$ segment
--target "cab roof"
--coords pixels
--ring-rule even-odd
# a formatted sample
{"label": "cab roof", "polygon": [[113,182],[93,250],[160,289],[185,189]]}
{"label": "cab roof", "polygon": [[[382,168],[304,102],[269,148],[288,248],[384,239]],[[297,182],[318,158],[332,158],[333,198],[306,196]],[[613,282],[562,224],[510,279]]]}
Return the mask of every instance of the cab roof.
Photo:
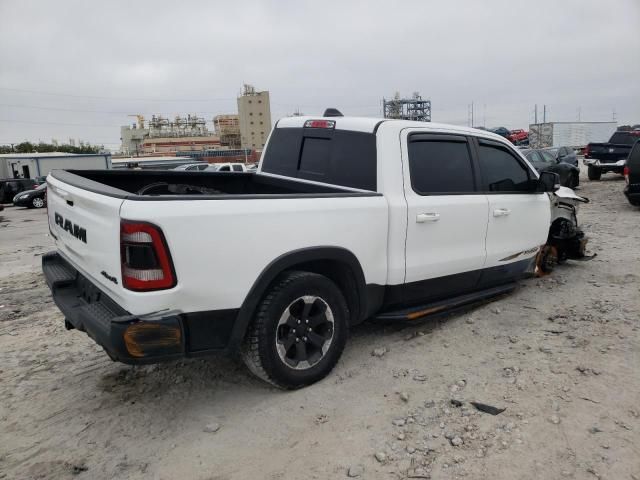
{"label": "cab roof", "polygon": [[305,123],[310,120],[325,120],[335,122],[335,129],[355,131],[369,133],[375,133],[383,124],[385,128],[390,127],[395,130],[400,130],[406,128],[423,128],[437,132],[447,132],[465,134],[471,134],[488,138],[493,138],[502,142],[506,141],[503,136],[486,131],[462,126],[430,122],[423,122],[393,119],[370,117],[350,117],[346,116],[336,117],[325,117],[319,115],[317,116],[300,116],[286,117],[279,120],[276,125],[276,128],[303,128]]}

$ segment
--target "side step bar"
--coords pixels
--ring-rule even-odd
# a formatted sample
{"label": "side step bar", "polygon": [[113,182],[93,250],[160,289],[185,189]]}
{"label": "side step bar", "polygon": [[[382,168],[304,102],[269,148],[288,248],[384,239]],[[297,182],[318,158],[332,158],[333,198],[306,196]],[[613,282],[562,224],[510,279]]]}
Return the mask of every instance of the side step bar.
{"label": "side step bar", "polygon": [[378,314],[375,319],[384,321],[415,320],[431,314],[445,312],[468,304],[475,303],[482,300],[512,292],[516,287],[517,283],[509,283],[507,284],[490,288],[472,293],[459,296],[436,302],[401,310],[391,311]]}

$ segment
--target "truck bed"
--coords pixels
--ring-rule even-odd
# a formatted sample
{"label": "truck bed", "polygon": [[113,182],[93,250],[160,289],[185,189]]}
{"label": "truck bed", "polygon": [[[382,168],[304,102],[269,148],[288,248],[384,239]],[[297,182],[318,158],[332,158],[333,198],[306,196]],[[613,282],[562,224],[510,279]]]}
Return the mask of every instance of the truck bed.
{"label": "truck bed", "polygon": [[70,185],[89,191],[112,197],[130,200],[178,200],[191,199],[195,196],[202,199],[246,198],[271,198],[278,197],[289,198],[297,196],[311,197],[360,196],[379,195],[375,192],[369,192],[336,186],[322,185],[256,173],[183,171],[138,171],[90,170],[57,170],[52,172],[53,177]]}

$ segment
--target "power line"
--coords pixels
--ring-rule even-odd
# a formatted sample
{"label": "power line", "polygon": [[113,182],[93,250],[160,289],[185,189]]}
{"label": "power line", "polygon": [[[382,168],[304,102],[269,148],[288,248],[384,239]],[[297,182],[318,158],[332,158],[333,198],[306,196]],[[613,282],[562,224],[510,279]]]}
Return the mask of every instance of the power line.
{"label": "power line", "polygon": [[[120,115],[129,115],[135,108],[125,111],[90,110],[84,109],[61,108],[57,107],[44,107],[32,105],[8,104],[0,104],[0,107],[20,108],[41,110],[62,111],[72,112],[93,113]],[[202,114],[200,115],[209,114],[219,114],[219,112],[209,111],[198,111],[194,112],[192,111],[189,113]],[[139,114],[148,115],[152,115],[157,113],[157,111],[153,112],[138,112]]]}
{"label": "power line", "polygon": [[120,125],[111,124],[109,125],[104,124],[100,125],[93,124],[77,123],[53,122],[44,122],[24,121],[18,120],[0,119],[0,122],[14,123],[29,124],[54,125],[74,126],[102,128],[106,127],[111,128],[116,127],[120,127]]}
{"label": "power line", "polygon": [[12,91],[16,92],[29,93],[40,95],[55,96],[77,98],[109,99],[112,100],[129,100],[146,101],[169,102],[202,102],[225,101],[236,100],[229,98],[218,98],[196,99],[173,99],[165,98],[159,99],[155,98],[133,97],[102,96],[96,95],[83,95],[55,92],[48,92],[14,88],[4,87],[0,87],[0,90]]}

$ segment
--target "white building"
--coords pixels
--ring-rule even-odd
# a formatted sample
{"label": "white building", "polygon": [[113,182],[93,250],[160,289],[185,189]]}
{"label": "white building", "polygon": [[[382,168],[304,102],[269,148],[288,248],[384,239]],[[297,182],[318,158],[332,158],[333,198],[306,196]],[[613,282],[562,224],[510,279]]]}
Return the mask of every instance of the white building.
{"label": "white building", "polygon": [[61,152],[48,152],[46,153],[22,153],[0,154],[0,179],[17,178],[35,178],[48,175],[51,170],[60,169],[111,169],[111,154],[73,154]]}

